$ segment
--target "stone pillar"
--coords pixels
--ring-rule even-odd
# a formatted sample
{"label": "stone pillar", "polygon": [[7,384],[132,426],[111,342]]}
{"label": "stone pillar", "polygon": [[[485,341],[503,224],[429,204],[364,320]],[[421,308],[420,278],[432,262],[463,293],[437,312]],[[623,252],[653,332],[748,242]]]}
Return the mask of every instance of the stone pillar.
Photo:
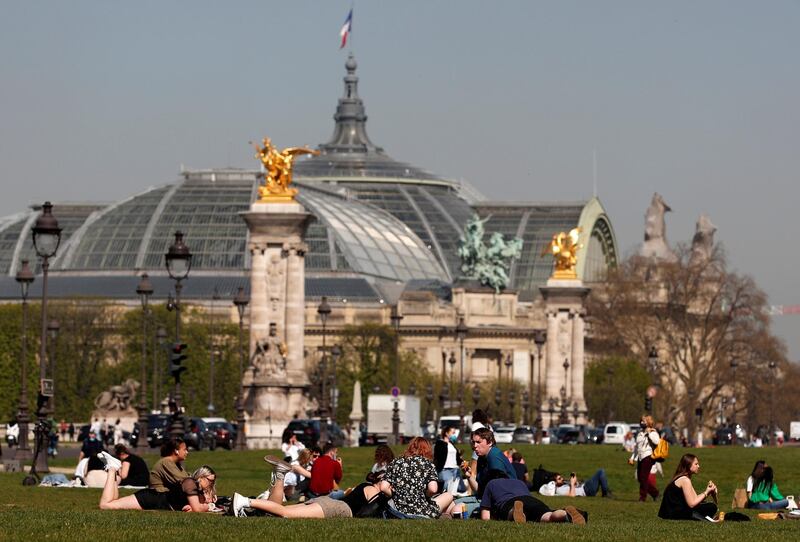
{"label": "stone pillar", "polygon": [[547,402],[550,397],[558,397],[560,387],[561,383],[562,371],[559,361],[558,334],[558,309],[546,309],[547,325],[547,341],[545,347],[546,352],[545,357],[545,383],[543,399],[543,408],[547,410]]}
{"label": "stone pillar", "polygon": [[269,203],[257,202],[252,204],[248,212],[241,213],[248,226],[250,236],[249,247],[252,256],[251,271],[251,297],[250,362],[244,374],[246,432],[248,448],[265,448],[279,445],[282,432],[290,420],[296,417],[307,417],[312,405],[308,396],[308,382],[304,365],[304,276],[305,232],[313,217],[298,203]]}
{"label": "stone pillar", "polygon": [[[584,348],[584,334],[585,326],[583,310],[575,310],[573,313],[572,339],[571,380],[571,398],[573,403],[577,403],[578,407],[581,412],[586,412],[586,404],[583,393],[584,389],[584,375],[585,371]],[[586,418],[585,414],[579,418],[579,423],[585,423]]]}
{"label": "stone pillar", "polygon": [[[547,318],[546,369],[546,390],[544,396],[542,418],[547,425],[549,418],[547,398],[554,397],[559,400],[561,387],[565,385],[563,364],[565,359],[569,360],[570,368],[567,377],[566,390],[570,405],[576,401],[583,412],[586,408],[583,391],[583,385],[585,368],[584,359],[584,322],[583,317],[585,301],[590,289],[583,286],[582,281],[575,279],[554,279],[550,278],[545,287],[540,288],[544,299]],[[567,413],[571,420],[571,408]]]}

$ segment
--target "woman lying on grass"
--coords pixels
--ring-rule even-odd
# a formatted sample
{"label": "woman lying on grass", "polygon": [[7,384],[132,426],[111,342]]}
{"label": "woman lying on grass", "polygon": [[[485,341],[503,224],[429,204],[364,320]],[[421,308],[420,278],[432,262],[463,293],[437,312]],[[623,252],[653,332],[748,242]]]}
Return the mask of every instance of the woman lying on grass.
{"label": "woman lying on grass", "polygon": [[713,482],[709,481],[705,490],[697,495],[691,483],[692,476],[700,471],[700,465],[697,457],[692,454],[684,454],[679,463],[674,476],[665,489],[658,515],[663,519],[686,520],[703,520],[706,516],[713,518],[717,511],[717,506],[713,503],[703,501],[709,496],[716,496],[717,488]]}
{"label": "woman lying on grass", "polygon": [[322,518],[345,517],[377,517],[386,500],[380,491],[377,484],[363,483],[349,491],[342,499],[338,500],[325,496],[317,497],[300,504],[284,506],[284,477],[292,471],[292,465],[272,456],[266,456],[264,460],[274,466],[274,482],[270,490],[268,499],[254,499],[245,497],[235,492],[233,498],[233,512],[235,516],[246,517],[245,508],[251,508],[265,512],[270,515],[288,518]]}

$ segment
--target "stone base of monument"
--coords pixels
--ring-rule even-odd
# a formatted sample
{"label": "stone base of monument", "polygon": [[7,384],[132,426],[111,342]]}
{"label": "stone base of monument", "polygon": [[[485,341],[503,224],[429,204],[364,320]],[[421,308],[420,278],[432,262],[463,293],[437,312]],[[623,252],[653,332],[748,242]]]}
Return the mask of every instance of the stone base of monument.
{"label": "stone base of monument", "polygon": [[246,401],[245,406],[246,427],[245,428],[247,447],[253,449],[280,448],[282,433],[292,419],[306,418],[309,411],[313,410],[314,406],[307,396],[308,387],[304,385],[299,385],[259,383],[252,383],[244,387]]}

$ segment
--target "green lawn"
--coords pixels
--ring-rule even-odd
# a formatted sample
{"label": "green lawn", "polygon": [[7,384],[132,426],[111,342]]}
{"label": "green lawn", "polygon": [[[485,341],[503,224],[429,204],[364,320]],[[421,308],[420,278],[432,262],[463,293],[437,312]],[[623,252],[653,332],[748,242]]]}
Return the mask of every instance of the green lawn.
{"label": "green lawn", "polygon": [[[590,512],[590,522],[585,528],[569,525],[518,525],[504,522],[457,521],[317,520],[286,520],[271,518],[237,518],[208,515],[158,512],[101,512],[96,508],[101,490],[22,487],[20,474],[0,474],[0,540],[31,540],[35,537],[50,540],[216,540],[270,540],[293,541],[368,539],[372,542],[382,540],[510,540],[546,537],[548,541],[564,539],[591,540],[646,540],[651,541],[705,539],[724,540],[748,540],[799,539],[800,521],[754,521],[747,523],[706,524],[662,521],[657,518],[658,503],[637,503],[638,491],[626,454],[614,446],[519,446],[530,467],[542,463],[546,468],[567,473],[574,470],[581,477],[589,477],[597,467],[605,467],[617,499],[585,498],[544,498],[552,507],[563,506],[571,502]],[[742,485],[755,461],[764,457],[774,468],[783,494],[800,494],[800,448],[767,449],[711,448],[697,450],[702,467],[694,485],[699,488],[710,478],[721,488],[721,509],[728,511],[734,488]],[[268,479],[268,470],[262,460],[263,451],[233,452],[218,450],[214,452],[191,453],[187,461],[189,470],[207,462],[218,471],[218,490],[221,495],[230,495],[235,491],[248,495],[256,494],[264,489]],[[357,484],[372,463],[373,448],[342,449],[345,472],[344,486]],[[674,447],[671,458],[664,464],[667,477],[672,473],[682,450]],[[59,466],[73,466],[71,461],[58,459],[53,464]],[[663,489],[666,479],[659,479],[659,487]],[[151,464],[156,456],[146,456]]]}

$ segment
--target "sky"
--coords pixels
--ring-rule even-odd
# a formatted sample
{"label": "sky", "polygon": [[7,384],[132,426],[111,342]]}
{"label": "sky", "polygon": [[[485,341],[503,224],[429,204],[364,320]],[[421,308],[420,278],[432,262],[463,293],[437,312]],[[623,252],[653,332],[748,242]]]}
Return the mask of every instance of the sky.
{"label": "sky", "polygon": [[[593,153],[597,155],[597,193],[610,216],[622,254],[630,254],[643,239],[644,213],[654,192],[659,192],[674,211],[666,216],[669,243],[690,242],[699,214],[708,214],[736,272],[752,275],[774,305],[800,304],[797,277],[800,255],[791,237],[798,209],[800,144],[800,4],[799,0],[545,1],[356,1],[351,47],[339,50],[339,30],[352,4],[344,1],[107,1],[0,1],[0,217],[44,201],[114,201],[175,180],[181,168],[258,167],[248,142],[269,135],[279,147],[322,143],[330,138],[348,50],[355,54],[371,140],[395,157],[449,178],[467,180],[492,200],[544,201],[589,199],[593,192]],[[800,359],[800,315],[775,317],[773,330],[786,341],[793,359]]]}

